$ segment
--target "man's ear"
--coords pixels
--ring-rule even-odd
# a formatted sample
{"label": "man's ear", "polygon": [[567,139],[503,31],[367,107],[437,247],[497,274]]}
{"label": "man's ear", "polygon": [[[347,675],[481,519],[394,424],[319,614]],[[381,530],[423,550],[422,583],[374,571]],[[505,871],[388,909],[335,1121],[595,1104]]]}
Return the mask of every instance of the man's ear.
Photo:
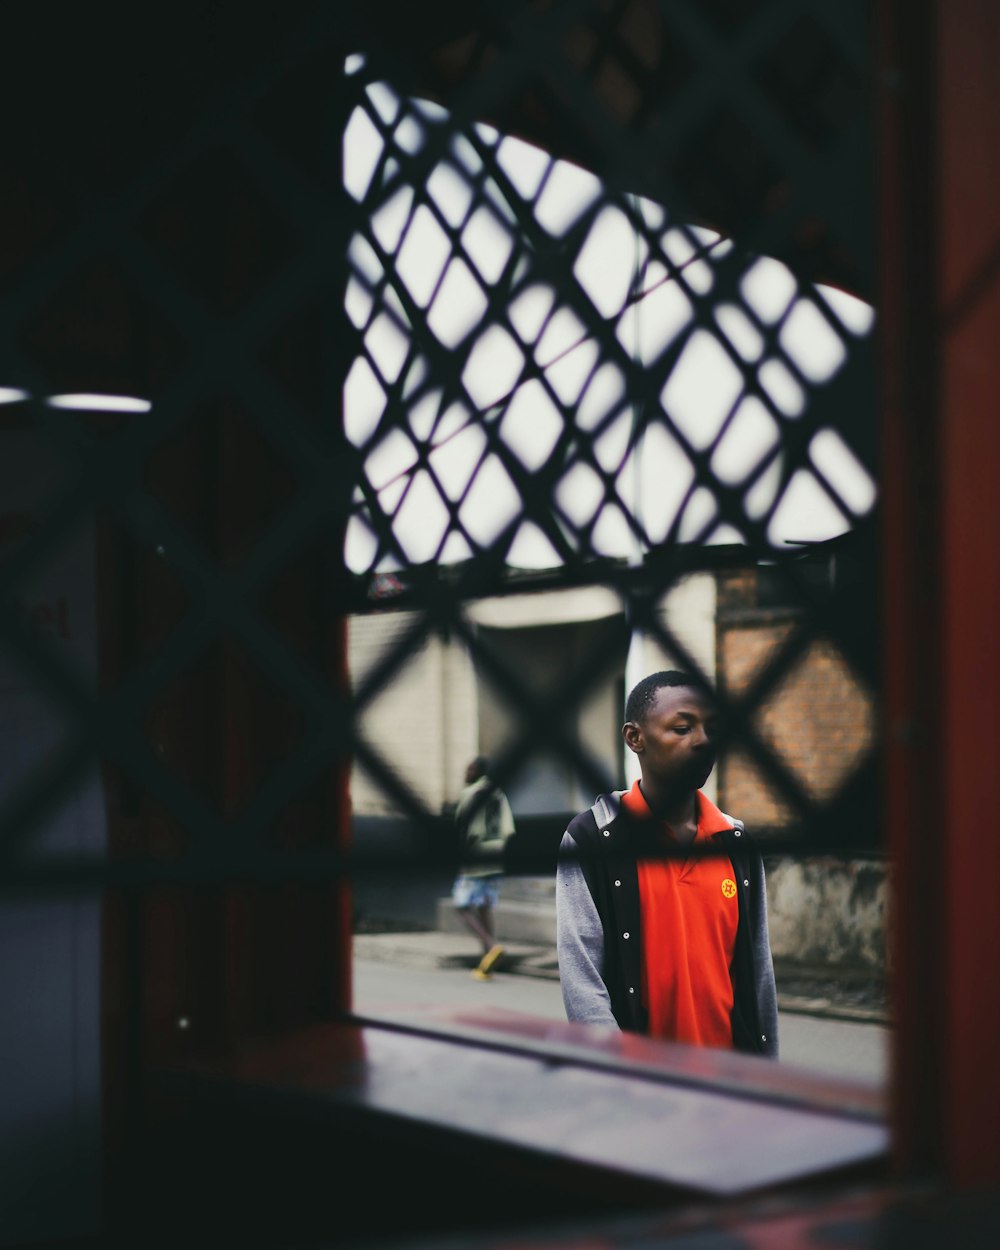
{"label": "man's ear", "polygon": [[627,747],[635,754],[641,754],[643,749],[643,740],[641,727],[635,722],[626,722],[622,729],[622,733],[623,739]]}

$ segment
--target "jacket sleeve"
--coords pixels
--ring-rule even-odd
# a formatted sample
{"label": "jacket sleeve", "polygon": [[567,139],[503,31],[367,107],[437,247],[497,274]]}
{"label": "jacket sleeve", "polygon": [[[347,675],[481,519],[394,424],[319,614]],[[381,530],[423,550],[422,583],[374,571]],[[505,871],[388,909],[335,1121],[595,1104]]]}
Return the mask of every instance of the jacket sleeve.
{"label": "jacket sleeve", "polygon": [[500,794],[501,800],[501,817],[500,834],[503,839],[505,846],[516,833],[516,825],[512,809],[506,796],[501,790]]}
{"label": "jacket sleeve", "polygon": [[557,952],[563,1001],[568,1020],[595,1024],[620,1029],[611,1008],[610,997],[602,976],[604,961],[604,943],[603,926],[580,863],[573,857],[577,846],[570,834],[565,833],[560,846],[556,875]]}
{"label": "jacket sleeve", "polygon": [[755,889],[754,896],[757,904],[752,931],[758,1012],[761,1028],[766,1040],[764,1044],[764,1054],[777,1059],[779,1049],[777,994],[768,926],[766,881],[762,859],[758,851],[754,856]]}

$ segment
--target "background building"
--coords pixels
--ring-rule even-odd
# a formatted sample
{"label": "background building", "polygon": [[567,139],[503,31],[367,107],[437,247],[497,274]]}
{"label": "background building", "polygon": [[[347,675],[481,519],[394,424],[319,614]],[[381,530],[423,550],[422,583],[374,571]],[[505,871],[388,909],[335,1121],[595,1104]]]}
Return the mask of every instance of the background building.
{"label": "background building", "polygon": [[[543,703],[583,656],[603,649],[614,656],[609,673],[587,701],[572,710],[571,734],[603,771],[606,788],[630,785],[621,735],[628,665],[640,650],[639,673],[682,664],[656,636],[630,637],[619,597],[605,587],[527,591],[512,573],[509,593],[470,603],[467,616],[482,643],[530,682]],[[427,805],[446,814],[460,793],[466,763],[478,752],[499,756],[517,736],[518,716],[459,640],[432,635],[410,653],[406,664],[367,707],[361,728]],[[792,856],[777,849],[768,856],[768,888],[774,955],[787,972],[821,969],[830,976],[883,978],[886,970],[885,931],[888,885],[883,854]],[[858,791],[858,820],[871,822],[871,760],[876,729],[871,696],[830,639],[814,638],[807,643],[759,715],[760,732],[805,792],[824,802],[852,784]],[[786,579],[734,552],[732,567],[687,575],[656,604],[659,621],[729,698],[743,694],[803,621]],[[571,760],[547,753],[542,744],[515,771],[506,787],[519,825],[519,851],[553,862],[555,845],[572,814],[593,802]],[[722,807],[744,819],[764,844],[781,848],[797,834],[794,817],[745,749],[724,752],[705,789]],[[453,925],[447,901],[449,871],[441,865],[402,884],[374,873],[354,884],[356,925]],[[413,845],[411,826],[382,786],[355,760],[350,781],[356,848],[398,853]],[[399,580],[382,585],[382,606],[348,620],[351,680],[358,687],[419,619],[415,612],[390,606]],[[554,934],[553,878],[550,870],[512,875],[499,910],[501,932],[513,938],[527,922],[532,937]],[[832,583],[853,560],[842,545],[810,552],[801,562],[802,575],[814,584]],[[861,619],[870,613],[869,601],[858,597],[853,610]],[[548,914],[525,919],[524,900]],[[553,722],[559,717],[558,695],[546,705]]]}

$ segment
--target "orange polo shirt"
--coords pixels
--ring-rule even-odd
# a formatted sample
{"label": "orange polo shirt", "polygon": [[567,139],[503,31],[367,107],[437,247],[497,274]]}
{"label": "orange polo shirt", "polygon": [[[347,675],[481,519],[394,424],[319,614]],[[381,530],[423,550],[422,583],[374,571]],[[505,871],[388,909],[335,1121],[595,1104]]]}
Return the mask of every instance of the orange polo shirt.
{"label": "orange polo shirt", "polygon": [[[649,1033],[654,1037],[717,1048],[732,1048],[731,1014],[734,998],[731,972],[738,922],[738,902],[734,870],[727,855],[718,857],[637,861],[641,913],[643,1000],[649,1014]],[[697,845],[713,840],[721,829],[732,827],[716,806],[699,790]],[[636,818],[654,819],[637,782],[623,798],[624,808]],[[662,823],[664,837],[674,838],[668,824]]]}

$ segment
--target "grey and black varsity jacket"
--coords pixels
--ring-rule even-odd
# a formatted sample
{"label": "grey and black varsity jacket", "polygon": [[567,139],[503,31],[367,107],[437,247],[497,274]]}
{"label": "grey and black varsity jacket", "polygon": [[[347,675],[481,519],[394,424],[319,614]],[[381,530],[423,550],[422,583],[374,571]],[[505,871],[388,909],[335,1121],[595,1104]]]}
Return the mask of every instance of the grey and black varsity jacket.
{"label": "grey and black varsity jacket", "polygon": [[[592,808],[575,817],[562,837],[557,870],[557,948],[562,992],[567,1018],[642,1033],[648,1030],[647,1014],[641,999],[642,938],[636,857],[645,849],[652,852],[653,825],[630,819],[621,806],[622,791],[600,796]],[[742,823],[727,816],[733,827],[719,835],[736,871],[739,916],[732,970],[734,987],[733,1038],[735,1049],[774,1057],[778,1056],[777,999],[768,931],[765,881],[762,859]]]}

